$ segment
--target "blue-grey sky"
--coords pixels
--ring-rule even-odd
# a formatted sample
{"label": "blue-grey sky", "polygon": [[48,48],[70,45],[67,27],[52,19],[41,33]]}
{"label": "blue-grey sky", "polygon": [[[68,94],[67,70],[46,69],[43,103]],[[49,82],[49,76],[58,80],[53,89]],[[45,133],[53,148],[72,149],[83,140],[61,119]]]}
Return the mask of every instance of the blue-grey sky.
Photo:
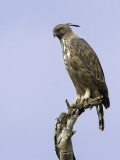
{"label": "blue-grey sky", "polygon": [[69,22],[80,25],[80,28],[73,27],[73,31],[78,35],[86,40],[90,44],[97,54],[101,62],[105,74],[106,80],[109,90],[111,104],[111,108],[105,110],[105,129],[102,133],[98,128],[98,119],[96,109],[88,110],[82,115],[80,117],[74,127],[77,132],[73,137],[73,145],[76,159],[108,160],[120,159],[120,106],[119,108],[120,88],[120,33],[120,0],[103,0],[99,1],[95,0],[61,0],[57,1],[53,0],[49,1],[31,0],[10,0],[12,1],[5,0],[0,2],[0,160],[49,160],[47,159],[56,160],[57,158],[54,149],[54,140],[53,138],[55,119],[62,112],[67,112],[65,101],[66,97],[71,104],[75,99],[75,89],[65,69],[62,54],[61,47],[58,39],[53,39],[52,30],[55,25]]}

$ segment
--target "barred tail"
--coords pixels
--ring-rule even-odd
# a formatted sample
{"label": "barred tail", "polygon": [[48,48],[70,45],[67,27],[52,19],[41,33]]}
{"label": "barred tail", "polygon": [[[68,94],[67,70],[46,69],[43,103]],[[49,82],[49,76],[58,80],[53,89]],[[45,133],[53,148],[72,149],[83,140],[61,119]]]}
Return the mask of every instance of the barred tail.
{"label": "barred tail", "polygon": [[104,115],[103,106],[101,105],[97,105],[99,106],[96,106],[98,116],[99,122],[99,128],[102,132],[104,129]]}

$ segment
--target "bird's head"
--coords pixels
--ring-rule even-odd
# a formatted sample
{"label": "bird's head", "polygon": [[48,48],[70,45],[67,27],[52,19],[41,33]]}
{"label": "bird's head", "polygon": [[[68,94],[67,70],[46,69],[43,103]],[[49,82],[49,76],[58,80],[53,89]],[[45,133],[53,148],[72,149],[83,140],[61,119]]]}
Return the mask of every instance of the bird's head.
{"label": "bird's head", "polygon": [[71,31],[71,30],[70,26],[81,27],[78,25],[74,25],[70,23],[66,23],[68,24],[60,24],[54,27],[53,31],[53,35],[54,37],[58,37],[60,39],[67,33]]}

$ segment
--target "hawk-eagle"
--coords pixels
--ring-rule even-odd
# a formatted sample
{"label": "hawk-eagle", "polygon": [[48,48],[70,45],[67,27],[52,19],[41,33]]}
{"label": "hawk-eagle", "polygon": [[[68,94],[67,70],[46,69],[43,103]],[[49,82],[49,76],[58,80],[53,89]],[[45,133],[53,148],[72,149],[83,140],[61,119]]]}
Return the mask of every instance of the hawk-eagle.
{"label": "hawk-eagle", "polygon": [[66,69],[70,76],[76,89],[76,99],[80,99],[95,98],[102,95],[103,97],[103,104],[96,106],[98,116],[99,120],[99,128],[100,130],[104,130],[104,118],[103,105],[104,105],[106,109],[110,106],[110,103],[108,93],[108,89],[105,80],[104,74],[99,60],[95,52],[94,51],[87,42],[83,39],[78,37],[72,30],[70,26],[74,26],[79,27],[78,25],[73,25],[69,23],[65,24],[60,24],[56,26],[53,30],[54,38],[56,35],[60,41],[62,47],[63,57]]}

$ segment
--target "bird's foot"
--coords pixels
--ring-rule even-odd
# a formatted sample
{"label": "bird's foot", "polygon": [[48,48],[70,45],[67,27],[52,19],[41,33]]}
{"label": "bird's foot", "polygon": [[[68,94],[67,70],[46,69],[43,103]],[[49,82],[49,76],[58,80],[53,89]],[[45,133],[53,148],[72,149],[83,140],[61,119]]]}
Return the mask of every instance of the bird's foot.
{"label": "bird's foot", "polygon": [[75,108],[76,106],[76,101],[74,102],[70,105],[71,108]]}
{"label": "bird's foot", "polygon": [[82,97],[76,100],[76,105],[79,109],[79,107],[84,105],[88,102],[89,98],[87,97]]}
{"label": "bird's foot", "polygon": [[76,104],[79,103],[83,104],[85,101],[88,102],[89,97],[81,97],[81,98],[76,100]]}
{"label": "bird's foot", "polygon": [[88,102],[89,97],[82,97],[78,99],[69,106],[74,109],[75,108],[80,105],[78,104],[82,104],[81,105],[85,103],[83,102]]}

